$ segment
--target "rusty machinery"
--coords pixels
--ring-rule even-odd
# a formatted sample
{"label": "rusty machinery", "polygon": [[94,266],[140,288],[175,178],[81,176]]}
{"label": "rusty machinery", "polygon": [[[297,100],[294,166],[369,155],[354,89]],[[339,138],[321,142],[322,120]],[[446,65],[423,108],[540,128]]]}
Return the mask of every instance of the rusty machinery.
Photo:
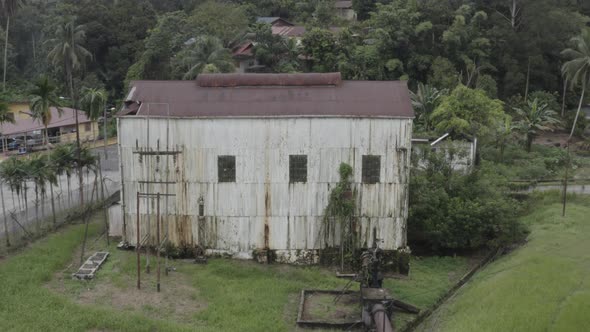
{"label": "rusty machinery", "polygon": [[355,275],[351,281],[356,281],[360,283],[360,296],[362,307],[362,320],[367,331],[386,332],[390,332],[394,331],[392,320],[394,310],[415,314],[419,313],[419,309],[412,305],[394,298],[387,289],[382,288],[384,279],[382,271],[383,261],[383,253],[377,244],[377,240],[374,241],[373,247],[368,249],[361,254],[360,259],[360,269],[359,273]]}

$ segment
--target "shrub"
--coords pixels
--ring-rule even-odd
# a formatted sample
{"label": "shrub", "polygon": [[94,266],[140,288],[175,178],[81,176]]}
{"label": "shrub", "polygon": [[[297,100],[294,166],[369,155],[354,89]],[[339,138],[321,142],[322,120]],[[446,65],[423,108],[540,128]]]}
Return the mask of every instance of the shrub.
{"label": "shrub", "polygon": [[493,165],[485,163],[480,167],[467,174],[453,171],[443,154],[429,153],[425,167],[412,169],[410,189],[410,207],[408,225],[408,238],[411,246],[421,246],[436,252],[448,250],[471,250],[483,247],[493,247],[513,242],[523,237],[525,233],[524,227],[517,221],[517,214],[521,205],[508,195],[509,191],[507,179],[495,171]]}

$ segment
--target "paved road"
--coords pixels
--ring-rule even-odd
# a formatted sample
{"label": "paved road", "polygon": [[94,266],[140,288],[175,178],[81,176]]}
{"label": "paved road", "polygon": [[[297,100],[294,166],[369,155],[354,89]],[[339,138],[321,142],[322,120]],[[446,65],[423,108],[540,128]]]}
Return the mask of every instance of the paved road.
{"label": "paved road", "polygon": [[[570,185],[572,184],[568,185],[567,192],[569,193],[586,194],[590,194],[590,185]],[[537,186],[528,190],[528,192],[537,191],[550,191],[555,190],[562,191],[563,189],[563,185],[537,185]]]}

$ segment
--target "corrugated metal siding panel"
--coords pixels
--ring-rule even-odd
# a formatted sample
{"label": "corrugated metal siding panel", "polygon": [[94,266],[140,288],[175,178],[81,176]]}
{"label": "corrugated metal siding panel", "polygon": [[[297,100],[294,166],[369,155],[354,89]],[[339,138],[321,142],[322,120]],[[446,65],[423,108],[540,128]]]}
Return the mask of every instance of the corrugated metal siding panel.
{"label": "corrugated metal siding panel", "polygon": [[[402,119],[221,119],[214,120],[182,119],[170,119],[170,149],[179,149],[182,153],[176,158],[161,156],[158,162],[155,157],[144,157],[139,163],[139,156],[133,153],[137,139],[141,148],[147,144],[146,119],[122,118],[120,137],[124,167],[126,213],[130,222],[127,237],[134,240],[135,218],[135,196],[137,191],[165,192],[167,186],[160,184],[138,184],[137,180],[147,180],[150,173],[152,180],[179,182],[168,186],[169,192],[177,195],[161,202],[161,211],[169,212],[168,222],[171,242],[180,245],[193,245],[199,243],[214,249],[234,251],[246,251],[264,247],[264,224],[269,224],[269,245],[271,249],[319,249],[323,245],[325,232],[322,215],[327,204],[330,190],[339,179],[338,167],[341,162],[347,162],[354,167],[353,182],[358,194],[359,232],[369,246],[372,242],[372,228],[376,228],[384,249],[393,249],[405,246],[405,221],[407,217],[407,193],[409,150],[411,142],[411,121]],[[380,184],[361,184],[361,159],[364,154],[373,154],[382,156]],[[289,184],[289,154],[306,154],[308,158],[308,183]],[[236,155],[236,183],[217,183],[217,155]],[[160,137],[160,149],[165,151],[167,119],[150,119],[150,148],[156,149],[156,137]],[[198,197],[203,197],[205,218],[198,219]],[[147,213],[146,200],[143,199],[141,213]],[[155,234],[155,221],[152,217],[151,234]],[[337,245],[337,238],[328,240]],[[166,164],[171,170],[166,176]],[[141,223],[148,223],[144,216]]]}

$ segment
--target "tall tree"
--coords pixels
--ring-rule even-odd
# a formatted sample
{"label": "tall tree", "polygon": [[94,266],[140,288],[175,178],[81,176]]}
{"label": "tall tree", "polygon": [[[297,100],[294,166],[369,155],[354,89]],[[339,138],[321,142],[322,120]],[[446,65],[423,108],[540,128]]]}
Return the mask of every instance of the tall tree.
{"label": "tall tree", "polygon": [[272,34],[272,30],[269,24],[258,24],[253,27],[254,40],[254,48],[253,52],[256,58],[261,65],[266,66],[267,71],[276,73],[285,72],[291,72],[296,71],[299,66],[297,57],[299,48],[296,41],[277,35]]}
{"label": "tall tree", "polygon": [[490,40],[486,38],[482,26],[489,16],[483,11],[476,11],[475,6],[471,5],[463,5],[456,11],[456,15],[454,21],[442,35],[442,41],[445,45],[448,56],[457,62],[462,64],[462,70],[464,74],[464,84],[468,87],[473,87],[480,72],[486,69],[494,69],[492,65],[488,62],[488,57],[490,52],[491,44]]}
{"label": "tall tree", "polygon": [[312,64],[311,69],[315,72],[330,72],[335,70],[337,65],[337,48],[336,39],[331,31],[315,28],[307,32],[306,32],[302,39],[303,51],[309,58]]}
{"label": "tall tree", "polygon": [[579,104],[569,138],[573,136],[584,99],[587,86],[590,80],[590,28],[584,28],[580,35],[572,38],[571,41],[574,45],[574,48],[567,48],[561,53],[570,60],[562,66],[562,74],[572,87],[581,86],[581,94]]}
{"label": "tall tree", "polygon": [[460,85],[449,95],[444,97],[441,102],[432,114],[432,120],[436,131],[440,133],[450,133],[455,135],[472,137],[485,138],[490,136],[496,128],[496,122],[506,116],[503,109],[503,103],[499,100],[489,98],[482,90],[472,89]]}
{"label": "tall tree", "polygon": [[548,104],[540,102],[536,97],[533,101],[527,101],[527,106],[520,108],[516,107],[514,110],[520,119],[513,125],[516,130],[524,135],[527,152],[531,152],[532,145],[534,138],[538,136],[541,131],[545,131],[552,130],[552,127],[560,123],[556,112],[548,107]]}
{"label": "tall tree", "polygon": [[3,78],[3,91],[6,91],[6,79],[7,69],[8,47],[9,30],[10,24],[10,19],[14,14],[17,9],[23,5],[23,0],[0,0],[0,8],[4,14],[6,18],[5,41],[4,49]]}
{"label": "tall tree", "polygon": [[73,144],[58,144],[51,154],[51,157],[57,171],[57,176],[65,175],[66,177],[67,188],[68,198],[68,204],[72,203],[71,202],[71,178],[72,174],[75,169],[75,156],[77,149]]}
{"label": "tall tree", "polygon": [[159,16],[155,27],[149,30],[148,36],[143,41],[146,49],[139,55],[137,61],[127,70],[126,82],[137,79],[155,79],[164,80],[173,78],[172,61],[176,59],[175,54],[178,53],[185,44],[193,41],[194,33],[191,29],[187,29],[188,23],[188,16],[183,12],[173,12]]}
{"label": "tall tree", "polygon": [[30,108],[32,117],[44,125],[45,128],[44,143],[47,146],[49,142],[48,135],[48,125],[51,123],[52,119],[51,107],[56,107],[60,115],[63,112],[60,106],[59,98],[57,94],[57,88],[45,74],[37,80],[31,93]]}
{"label": "tall tree", "polygon": [[[76,132],[77,156],[80,160],[80,151],[81,149],[79,131],[79,123],[77,107],[77,99],[74,91],[74,72],[82,68],[87,58],[92,58],[92,54],[81,45],[85,42],[85,33],[84,26],[80,25],[76,25],[74,18],[69,18],[58,24],[55,32],[55,37],[45,42],[52,48],[48,54],[48,59],[56,66],[62,65],[69,84],[70,94],[73,104],[76,127]],[[83,179],[82,170],[79,166],[78,171],[80,189],[80,196],[81,204],[85,203],[84,202]]]}
{"label": "tall tree", "polygon": [[213,36],[219,39],[222,43],[224,47],[230,47],[235,38],[242,32],[247,29],[249,21],[244,6],[228,1],[216,1],[208,0],[194,9],[189,19],[189,24],[186,28],[191,29],[199,34]]}
{"label": "tall tree", "polygon": [[233,61],[229,50],[223,47],[222,42],[217,38],[209,36],[203,36],[198,38],[194,43],[181,51],[177,55],[179,67],[185,69],[183,79],[194,79],[199,73],[206,72],[232,72],[234,69]]}
{"label": "tall tree", "polygon": [[[107,94],[104,89],[88,88],[82,88],[82,96],[81,103],[82,109],[90,120],[93,122],[97,121],[101,115],[101,114],[105,114],[107,98]],[[96,143],[96,134],[94,131],[94,126],[92,126],[94,141]],[[106,126],[106,116],[104,120]],[[106,140],[106,136],[104,139]]]}

